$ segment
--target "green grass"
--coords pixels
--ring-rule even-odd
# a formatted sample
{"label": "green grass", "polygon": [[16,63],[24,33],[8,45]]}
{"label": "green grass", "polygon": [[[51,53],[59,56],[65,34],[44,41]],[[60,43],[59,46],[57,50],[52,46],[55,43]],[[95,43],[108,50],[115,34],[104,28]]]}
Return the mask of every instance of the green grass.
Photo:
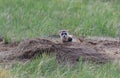
{"label": "green grass", "polygon": [[0,73],[1,71],[2,78],[119,78],[120,76],[120,70],[119,66],[118,66],[115,64],[111,64],[99,65],[88,63],[89,62],[84,63],[81,61],[78,63],[76,67],[72,67],[68,65],[65,66],[57,64],[56,60],[55,62],[55,57],[49,57],[44,55],[43,58],[39,59],[39,58],[32,60],[32,61],[25,64],[24,65],[20,64],[14,64],[11,69],[6,69],[0,68]]}
{"label": "green grass", "polygon": [[71,33],[77,36],[83,36],[81,35],[88,36],[108,36],[115,37],[120,36],[120,21],[119,23],[120,17],[120,12],[119,14],[120,8],[120,1],[118,0],[0,0],[0,34],[12,40],[20,40],[26,38],[30,38],[42,36],[47,36],[53,34],[58,34],[58,31],[61,29],[66,29],[70,30]]}
{"label": "green grass", "polygon": [[[27,38],[31,38],[43,36],[46,36],[54,34],[58,34],[58,31],[62,29],[67,29],[73,34],[79,37],[80,36],[91,36],[116,37],[120,37],[120,0],[0,0],[0,35],[4,36],[6,41],[8,42],[12,40],[19,40]],[[85,63],[79,62],[78,66],[74,68],[72,68],[69,66],[63,66],[56,63],[55,58],[55,57],[51,58],[51,57],[44,57],[42,58],[34,59],[33,61],[23,65],[17,63],[11,68],[7,70],[3,68],[5,67],[0,68],[0,75],[1,75],[5,78],[40,78],[44,77],[47,78],[120,78],[120,69],[115,64],[95,65],[96,64]]]}

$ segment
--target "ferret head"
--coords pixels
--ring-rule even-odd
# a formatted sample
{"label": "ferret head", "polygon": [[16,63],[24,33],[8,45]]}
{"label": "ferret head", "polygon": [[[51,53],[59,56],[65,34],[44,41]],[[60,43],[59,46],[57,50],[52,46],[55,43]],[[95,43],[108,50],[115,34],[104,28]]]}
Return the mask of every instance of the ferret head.
{"label": "ferret head", "polygon": [[62,38],[67,38],[69,34],[68,31],[69,30],[62,30],[59,32],[59,36]]}

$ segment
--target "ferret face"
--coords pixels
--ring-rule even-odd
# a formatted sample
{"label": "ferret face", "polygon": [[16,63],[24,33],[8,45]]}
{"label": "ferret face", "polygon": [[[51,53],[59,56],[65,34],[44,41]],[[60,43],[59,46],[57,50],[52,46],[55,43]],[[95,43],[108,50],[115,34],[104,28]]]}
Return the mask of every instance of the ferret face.
{"label": "ferret face", "polygon": [[65,38],[69,37],[67,36],[69,35],[67,30],[61,30],[59,34],[61,36],[59,37]]}

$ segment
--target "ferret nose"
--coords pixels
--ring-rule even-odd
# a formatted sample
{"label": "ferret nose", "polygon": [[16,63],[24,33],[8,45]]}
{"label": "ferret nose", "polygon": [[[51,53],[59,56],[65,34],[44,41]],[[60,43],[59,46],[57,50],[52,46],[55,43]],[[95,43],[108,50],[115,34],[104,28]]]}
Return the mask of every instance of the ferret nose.
{"label": "ferret nose", "polygon": [[65,36],[66,35],[62,36],[65,37]]}

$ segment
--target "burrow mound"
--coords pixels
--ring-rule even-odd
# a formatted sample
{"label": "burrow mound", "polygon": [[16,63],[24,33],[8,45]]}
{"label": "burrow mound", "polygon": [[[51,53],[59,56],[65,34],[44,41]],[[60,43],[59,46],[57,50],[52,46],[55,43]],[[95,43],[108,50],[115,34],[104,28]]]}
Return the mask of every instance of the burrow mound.
{"label": "burrow mound", "polygon": [[[11,46],[9,46],[10,49],[5,50],[5,51],[1,49],[0,52],[0,62],[9,62],[12,60],[20,59],[18,60],[30,59],[36,56],[40,56],[44,53],[48,54],[49,55],[53,53],[55,53],[56,57],[56,59],[58,62],[59,63],[64,63],[64,64],[68,62],[72,64],[76,64],[79,60],[86,61],[90,61],[98,63],[105,63],[109,61],[112,61],[116,55],[119,59],[120,51],[120,41],[115,39],[115,40],[96,39],[82,38],[83,39],[79,38],[80,42],[64,43],[57,43],[50,39],[40,38],[37,38],[33,39],[29,39],[21,41],[19,44],[17,44],[11,48]],[[8,48],[8,46],[6,47]]]}

